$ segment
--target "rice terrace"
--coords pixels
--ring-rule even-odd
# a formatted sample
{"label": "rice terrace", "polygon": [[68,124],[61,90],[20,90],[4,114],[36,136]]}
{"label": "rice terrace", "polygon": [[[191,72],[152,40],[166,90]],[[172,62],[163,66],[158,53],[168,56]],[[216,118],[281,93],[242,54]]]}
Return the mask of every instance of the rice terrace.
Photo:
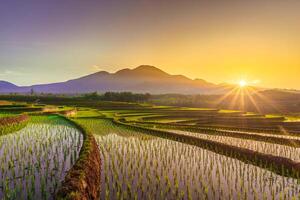
{"label": "rice terrace", "polygon": [[300,200],[300,13],[300,0],[150,0],[22,0],[1,1],[0,10],[0,200]]}
{"label": "rice terrace", "polygon": [[[99,101],[95,100],[88,102],[78,98],[54,98],[44,97],[45,104],[31,102],[39,96],[1,96],[6,101],[1,101],[0,112],[0,144],[1,164],[0,177],[1,181],[0,190],[0,199],[194,199],[298,199],[300,194],[300,135],[298,122],[288,122],[287,117],[277,116],[270,116],[234,110],[222,110],[210,108],[195,108],[168,106],[158,106],[147,104]],[[277,126],[271,127],[275,121],[289,128],[289,132],[282,132]],[[231,125],[231,119],[237,121],[250,122],[240,127]],[[268,126],[268,128],[253,128],[250,123],[253,119],[258,126]]]}

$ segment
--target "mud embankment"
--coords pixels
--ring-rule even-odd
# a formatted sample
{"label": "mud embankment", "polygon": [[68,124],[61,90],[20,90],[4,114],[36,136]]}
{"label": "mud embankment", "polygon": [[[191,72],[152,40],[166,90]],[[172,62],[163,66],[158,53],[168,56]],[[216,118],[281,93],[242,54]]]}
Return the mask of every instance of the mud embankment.
{"label": "mud embankment", "polygon": [[79,157],[74,166],[70,169],[65,178],[61,186],[55,196],[55,199],[60,200],[62,199],[67,200],[92,200],[99,199],[100,191],[100,174],[101,168],[100,153],[95,139],[93,135],[78,124],[70,119],[66,118],[71,123],[78,129],[83,133],[84,139],[82,147],[80,152]]}
{"label": "mud embankment", "polygon": [[19,130],[25,127],[27,124],[29,120],[29,116],[25,114],[21,114],[21,115],[0,118],[0,136],[3,135],[11,133]]}

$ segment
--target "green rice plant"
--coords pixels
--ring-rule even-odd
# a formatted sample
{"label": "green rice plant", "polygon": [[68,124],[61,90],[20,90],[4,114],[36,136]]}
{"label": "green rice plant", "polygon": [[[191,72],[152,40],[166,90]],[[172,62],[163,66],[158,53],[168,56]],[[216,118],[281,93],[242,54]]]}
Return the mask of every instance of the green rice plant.
{"label": "green rice plant", "polygon": [[12,116],[9,116],[0,118],[0,136],[3,135],[14,132],[15,131],[19,130],[25,127],[29,119],[29,116],[24,114],[20,115]]}
{"label": "green rice plant", "polygon": [[249,164],[244,163],[236,159],[209,151],[196,146],[152,136],[144,134],[142,132],[114,125],[111,121],[103,119],[77,119],[76,122],[80,124],[88,130],[95,134],[99,147],[102,161],[101,186],[102,190],[100,195],[102,199],[124,199],[128,198],[147,199],[237,199],[245,197],[248,199],[262,199],[266,196],[279,196],[282,190],[284,199],[291,199],[298,196],[300,192],[300,186],[297,179],[282,176],[265,169]]}
{"label": "green rice plant", "polygon": [[245,139],[240,139],[231,137],[227,137],[216,135],[208,135],[204,133],[202,134],[197,133],[193,132],[177,130],[163,130],[165,131],[169,131],[180,135],[184,135],[191,136],[199,138],[218,142],[243,148],[249,149],[254,151],[272,155],[277,156],[288,158],[297,162],[300,162],[300,148],[270,143],[260,141],[256,141]]}
{"label": "green rice plant", "polygon": [[[83,139],[80,131],[70,125],[66,126],[61,124],[65,122],[56,125],[52,122],[46,123],[42,123],[48,120],[58,120],[65,121],[59,117],[53,118],[55,117],[42,116],[36,117],[32,116],[34,122],[29,122],[27,126],[20,131],[0,137],[0,161],[1,165],[0,176],[0,199],[53,199],[53,196],[57,188],[61,183],[68,170],[72,167],[72,154],[77,159]],[[66,155],[64,163],[63,161],[64,153]],[[3,187],[2,183],[6,183]]]}

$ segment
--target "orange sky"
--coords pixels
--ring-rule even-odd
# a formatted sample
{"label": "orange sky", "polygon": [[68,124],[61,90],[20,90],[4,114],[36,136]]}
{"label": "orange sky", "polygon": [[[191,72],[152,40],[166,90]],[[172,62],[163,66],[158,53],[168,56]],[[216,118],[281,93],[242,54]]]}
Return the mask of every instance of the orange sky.
{"label": "orange sky", "polygon": [[[263,1],[259,0],[247,1],[230,0],[226,1],[190,0],[182,1],[178,0],[152,1],[145,0],[103,1],[91,2],[74,0],[72,4],[63,3],[55,4],[50,1],[46,4],[38,3],[27,4],[22,6],[15,2],[4,6],[0,8],[0,24],[3,28],[1,33],[0,48],[0,80],[5,80],[22,85],[62,81],[91,73],[97,70],[104,70],[112,72],[125,67],[133,68],[143,64],[154,65],[172,74],[182,74],[192,78],[200,78],[216,83],[229,82],[234,83],[244,79],[259,86],[282,88],[295,88],[300,89],[300,81],[298,77],[300,73],[300,0],[290,0]],[[19,12],[9,12],[15,8]]]}

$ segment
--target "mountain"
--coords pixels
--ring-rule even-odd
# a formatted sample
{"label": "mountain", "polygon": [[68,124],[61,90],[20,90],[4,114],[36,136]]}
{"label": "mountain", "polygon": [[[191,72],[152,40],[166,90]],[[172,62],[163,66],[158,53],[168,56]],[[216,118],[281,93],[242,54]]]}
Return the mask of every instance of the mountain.
{"label": "mountain", "polygon": [[13,91],[15,92],[19,90],[20,88],[17,86],[11,83],[4,81],[0,81],[0,93],[5,93]]}
{"label": "mountain", "polygon": [[64,82],[57,83],[36,85],[25,87],[19,87],[7,82],[0,82],[0,93],[17,92],[21,92],[25,93],[30,91],[32,88],[35,92],[52,93],[69,93],[69,94],[93,92],[95,91],[99,92],[114,91],[129,91],[137,93],[146,93],[146,92],[154,94],[170,93],[191,94],[211,94],[222,93],[229,90],[230,86],[219,85],[213,84],[201,79],[197,79],[193,80],[181,75],[171,75],[155,67],[146,65],[142,65],[134,69],[128,69],[128,68],[120,70],[115,73],[111,73],[104,71],[99,72],[75,79]]}

